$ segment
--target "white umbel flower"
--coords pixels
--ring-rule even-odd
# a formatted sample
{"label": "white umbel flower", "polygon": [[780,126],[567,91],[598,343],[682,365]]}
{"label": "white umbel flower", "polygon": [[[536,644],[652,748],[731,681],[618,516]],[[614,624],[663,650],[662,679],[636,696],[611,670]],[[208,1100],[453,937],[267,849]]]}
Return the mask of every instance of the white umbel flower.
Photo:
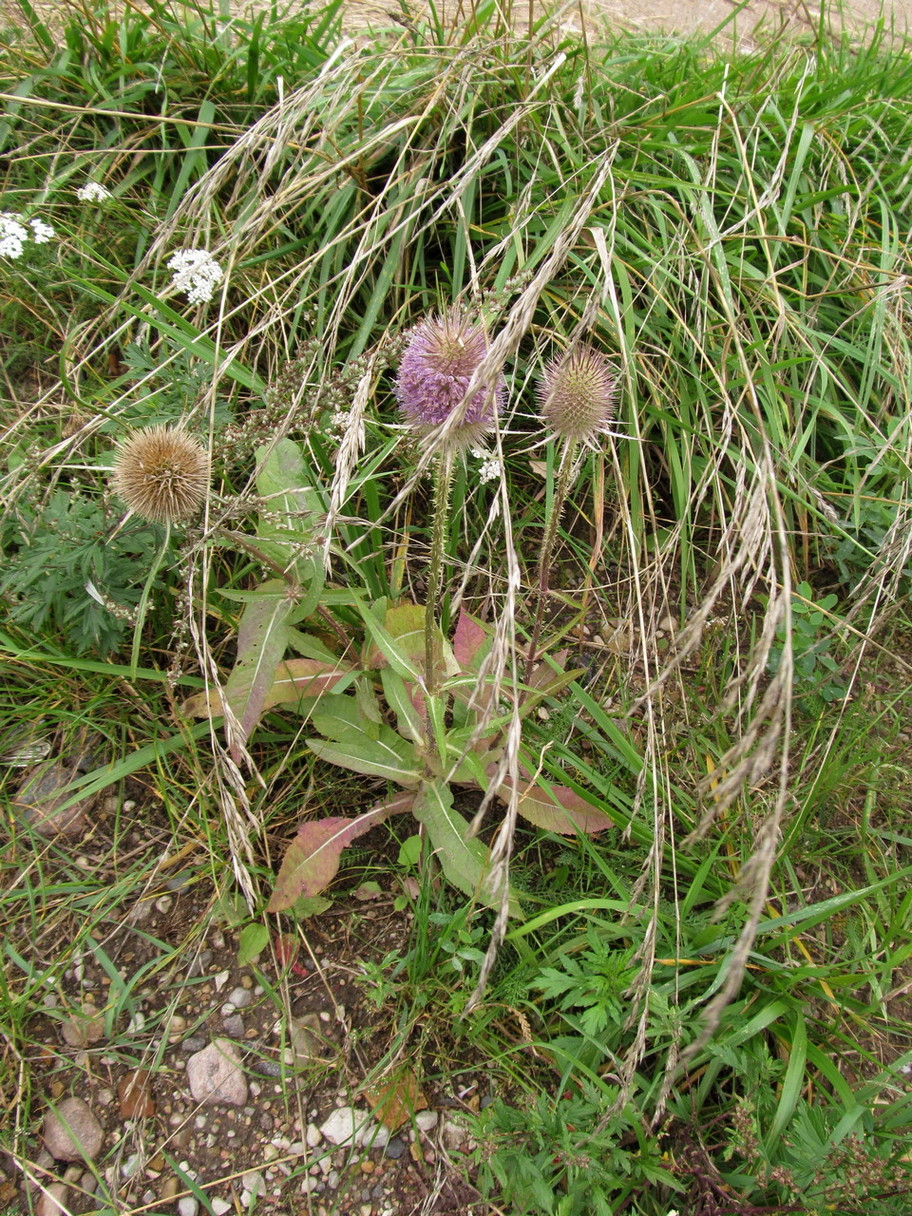
{"label": "white umbel flower", "polygon": [[37,218],[28,220],[28,224],[31,229],[34,241],[38,244],[46,243],[55,237],[56,233],[52,226]]}
{"label": "white umbel flower", "polygon": [[25,219],[21,213],[5,211],[0,213],[0,257],[19,258],[22,254],[26,243],[30,238],[37,244],[47,243],[56,236],[53,226],[37,218]]}
{"label": "white umbel flower", "polygon": [[15,258],[21,257],[25,243],[28,239],[29,235],[22,216],[17,213],[5,211],[0,214],[0,256]]}
{"label": "white umbel flower", "polygon": [[102,184],[94,181],[90,181],[76,190],[76,195],[78,200],[85,202],[104,202],[112,197],[111,192]]}
{"label": "white umbel flower", "polygon": [[209,252],[204,250],[185,249],[175,252],[166,264],[172,272],[172,285],[175,290],[186,294],[190,304],[211,301],[215,288],[225,275],[222,268]]}
{"label": "white umbel flower", "polygon": [[499,479],[503,473],[503,467],[499,459],[492,457],[488,451],[482,448],[472,448],[471,455],[482,463],[476,469],[479,484],[485,484]]}

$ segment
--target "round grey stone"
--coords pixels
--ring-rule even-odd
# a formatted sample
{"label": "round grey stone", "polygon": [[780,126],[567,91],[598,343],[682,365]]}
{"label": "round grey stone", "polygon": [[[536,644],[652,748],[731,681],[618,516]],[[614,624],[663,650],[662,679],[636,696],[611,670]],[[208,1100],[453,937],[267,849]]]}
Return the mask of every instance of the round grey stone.
{"label": "round grey stone", "polygon": [[406,1146],[401,1137],[397,1136],[391,1139],[387,1144],[385,1148],[385,1156],[391,1159],[398,1159],[402,1157],[406,1150]]}
{"label": "round grey stone", "polygon": [[93,1160],[100,1151],[104,1137],[102,1126],[86,1102],[79,1097],[69,1097],[60,1102],[55,1109],[49,1111],[44,1121],[43,1135],[46,1146],[55,1159],[61,1161]]}

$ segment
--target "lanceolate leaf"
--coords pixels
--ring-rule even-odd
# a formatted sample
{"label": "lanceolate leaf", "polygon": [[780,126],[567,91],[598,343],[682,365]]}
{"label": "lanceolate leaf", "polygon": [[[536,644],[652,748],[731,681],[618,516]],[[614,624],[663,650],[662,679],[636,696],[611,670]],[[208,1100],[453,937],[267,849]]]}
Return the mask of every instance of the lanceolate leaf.
{"label": "lanceolate leaf", "polygon": [[321,759],[344,768],[367,775],[384,778],[405,787],[411,787],[418,784],[421,774],[412,748],[389,728],[383,728],[379,739],[373,740],[366,737],[346,739],[344,743],[307,740],[307,746]]}
{"label": "lanceolate leaf", "polygon": [[266,908],[267,912],[279,912],[290,908],[302,897],[311,897],[320,893],[332,880],[338,870],[341,851],[355,839],[362,835],[391,814],[410,810],[413,795],[402,795],[376,807],[355,819],[337,817],[303,822],[288,848],[279,870],[273,892]]}
{"label": "lanceolate leaf", "polygon": [[[270,580],[259,588],[261,595],[246,604],[240,622],[238,636],[238,658],[225,686],[224,699],[240,725],[240,742],[245,743],[262,715],[269,691],[275,682],[277,668],[287,649],[286,624],[295,607],[294,600],[287,595],[287,585],[281,580]],[[234,760],[240,761],[239,749],[233,748]]]}
{"label": "lanceolate leaf", "polygon": [[[569,788],[558,785],[548,785],[547,789],[537,785],[527,788],[526,783],[520,781],[519,813],[531,823],[542,829],[565,835],[573,835],[577,832],[594,834],[613,826],[613,822],[606,812],[588,802]],[[509,779],[498,787],[497,794],[505,802],[509,800],[513,784]]]}
{"label": "lanceolate leaf", "polygon": [[315,728],[328,739],[338,742],[360,741],[365,738],[375,740],[380,737],[382,728],[376,719],[380,715],[368,712],[369,702],[365,705],[364,697],[359,697],[353,694],[344,694],[325,699],[313,713],[311,720]]}
{"label": "lanceolate leaf", "polygon": [[[425,783],[416,797],[413,812],[416,818],[426,827],[432,846],[447,880],[466,895],[492,907],[499,907],[499,900],[491,885],[488,870],[488,851],[481,841],[468,835],[469,824],[453,807],[453,796],[449,787],[443,780]],[[520,912],[517,906],[513,914]]]}
{"label": "lanceolate leaf", "polygon": [[[306,699],[319,698],[351,679],[353,674],[348,665],[336,660],[328,662],[306,659],[290,659],[279,664],[274,681],[266,694],[262,707],[262,713],[278,705],[299,705]],[[214,691],[197,693],[187,699],[181,707],[184,715],[196,717],[219,716],[224,712],[220,693]]]}
{"label": "lanceolate leaf", "polygon": [[382,668],[381,679],[387,703],[395,712],[400,733],[415,743],[423,743],[426,737],[425,719],[414,701],[415,686],[409,684],[390,668]]}
{"label": "lanceolate leaf", "polygon": [[317,492],[308,482],[302,452],[297,444],[286,438],[269,447],[259,448],[257,455],[259,470],[257,477],[257,491],[266,502],[265,508],[266,518],[260,520],[258,527],[259,544],[265,553],[287,570],[295,569],[302,578],[305,567],[309,577],[313,572],[312,558],[301,557],[309,545],[316,542],[318,522],[323,512],[323,505]]}

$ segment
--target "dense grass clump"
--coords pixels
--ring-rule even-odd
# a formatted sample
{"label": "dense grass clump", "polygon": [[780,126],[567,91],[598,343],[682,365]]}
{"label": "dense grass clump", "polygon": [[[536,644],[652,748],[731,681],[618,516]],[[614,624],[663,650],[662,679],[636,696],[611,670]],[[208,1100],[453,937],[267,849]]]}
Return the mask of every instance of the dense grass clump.
{"label": "dense grass clump", "polygon": [[[346,846],[383,820],[417,931],[377,981],[393,1061],[429,1009],[499,1077],[499,1096],[481,1116],[475,1179],[515,1212],[709,1212],[722,1195],[734,1211],[904,1211],[909,1023],[897,998],[907,987],[910,844],[893,775],[904,767],[912,393],[908,299],[912,58],[906,45],[816,31],[812,45],[781,37],[741,55],[703,41],[587,29],[584,38],[548,16],[523,35],[491,4],[457,27],[411,13],[378,37],[343,38],[338,9],[244,17],[152,2],[145,10],[68,6],[53,29],[27,7],[0,46],[0,221],[27,234],[0,259],[2,391],[3,648],[12,677],[0,717],[7,758],[51,737],[64,752],[88,730],[118,744],[69,777],[71,800],[140,779],[166,809],[172,849],[232,858],[232,876],[200,862],[204,883],[244,893],[242,953],[320,912]],[[199,470],[179,514],[140,511],[112,467],[136,434],[181,435]],[[53,922],[59,905],[21,862],[31,849],[61,857],[13,812],[3,897],[11,923]],[[434,384],[434,426],[408,427],[426,368],[400,373],[406,341],[442,321],[473,340],[464,368],[455,349]],[[12,1075],[26,1063],[36,981],[21,953],[11,954],[0,1016]],[[570,400],[588,424],[569,431],[553,411]],[[21,1128],[7,1146],[21,1164],[29,1154]],[[453,366],[467,383],[442,407]],[[478,415],[473,446],[452,441]]]}

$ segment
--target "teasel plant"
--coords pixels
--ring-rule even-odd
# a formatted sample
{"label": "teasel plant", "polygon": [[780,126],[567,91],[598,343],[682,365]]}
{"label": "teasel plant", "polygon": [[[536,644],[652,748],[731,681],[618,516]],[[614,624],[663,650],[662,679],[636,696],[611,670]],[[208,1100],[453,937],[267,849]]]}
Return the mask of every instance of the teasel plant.
{"label": "teasel plant", "polygon": [[421,321],[409,334],[394,385],[394,393],[406,422],[418,438],[434,446],[432,522],[424,625],[426,685],[429,696],[437,692],[437,604],[443,583],[445,546],[455,459],[476,446],[494,424],[505,391],[500,377],[489,384],[483,383],[468,394],[474,377],[489,349],[482,324],[455,306],[444,313]]}
{"label": "teasel plant", "polygon": [[181,426],[158,425],[133,431],[119,444],[114,457],[111,487],[128,509],[126,520],[134,515],[148,523],[165,527],[163,540],[145,582],[138,607],[131,654],[131,671],[134,678],[137,670],[142,628],[153,583],[162,565],[170,543],[172,527],[193,517],[204,504],[210,483],[210,464],[207,450],[200,441]]}
{"label": "teasel plant", "polygon": [[525,677],[528,682],[535,665],[549,587],[549,571],[565,500],[578,470],[577,455],[581,445],[591,446],[598,437],[608,433],[616,415],[617,377],[610,363],[604,355],[585,343],[579,343],[547,364],[539,380],[537,390],[541,419],[551,435],[561,446],[555,487],[550,509],[546,520],[534,596],[535,609],[531,638],[526,658]]}

